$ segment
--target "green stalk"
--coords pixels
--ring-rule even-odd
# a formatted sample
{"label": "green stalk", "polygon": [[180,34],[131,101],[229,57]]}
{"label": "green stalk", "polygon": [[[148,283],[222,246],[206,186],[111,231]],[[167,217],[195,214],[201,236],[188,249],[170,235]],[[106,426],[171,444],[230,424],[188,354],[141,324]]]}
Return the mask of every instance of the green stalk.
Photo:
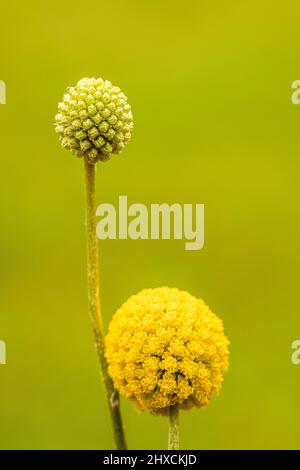
{"label": "green stalk", "polygon": [[168,450],[179,450],[179,409],[177,405],[176,405],[169,407],[169,424],[168,445]]}
{"label": "green stalk", "polygon": [[126,443],[121,419],[119,394],[114,388],[112,380],[108,374],[106,358],[104,352],[104,332],[101,311],[99,284],[99,258],[96,231],[96,207],[95,184],[95,177],[96,171],[95,164],[89,164],[84,158],[85,174],[86,217],[87,243],[87,260],[88,282],[88,294],[90,315],[97,354],[100,366],[101,375],[106,394],[107,402],[111,417],[116,448],[119,450],[126,450]]}

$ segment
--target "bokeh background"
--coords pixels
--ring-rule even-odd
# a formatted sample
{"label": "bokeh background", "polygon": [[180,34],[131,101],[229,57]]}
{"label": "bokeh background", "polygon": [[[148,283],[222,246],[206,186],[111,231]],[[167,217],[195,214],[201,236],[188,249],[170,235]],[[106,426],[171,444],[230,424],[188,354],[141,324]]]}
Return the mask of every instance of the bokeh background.
{"label": "bokeh background", "polygon": [[[0,338],[7,344],[7,365],[0,367],[0,449],[102,449],[114,447],[101,385],[87,310],[82,162],[61,149],[52,126],[57,104],[66,88],[84,76],[101,76],[120,86],[128,96],[136,119],[133,140],[121,156],[97,167],[98,202],[117,203],[119,195],[127,195],[129,202],[205,203],[205,248],[196,252],[185,251],[183,241],[101,241],[101,288],[106,327],[114,311],[128,296],[144,287],[167,285],[181,287],[203,298],[222,319],[231,342],[231,365],[221,393],[206,409],[181,413],[181,447],[187,449],[300,448],[300,366],[291,365],[291,342],[300,337],[299,292],[300,256],[299,130],[300,108],[291,103],[291,83],[300,77],[299,2],[254,1],[157,1],[71,2],[30,0],[25,3],[6,2],[1,6],[0,29],[1,58],[0,77],[7,84],[7,104],[0,107],[1,140],[0,231]],[[137,412],[129,402],[121,401],[130,448],[165,449],[167,441],[167,419]]]}

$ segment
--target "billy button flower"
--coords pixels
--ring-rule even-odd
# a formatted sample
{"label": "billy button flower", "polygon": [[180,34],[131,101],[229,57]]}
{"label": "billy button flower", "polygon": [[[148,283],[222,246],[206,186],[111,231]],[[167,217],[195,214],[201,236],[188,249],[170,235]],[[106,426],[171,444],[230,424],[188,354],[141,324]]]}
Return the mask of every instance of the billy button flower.
{"label": "billy button flower", "polygon": [[106,391],[108,405],[112,421],[116,445],[118,449],[126,449],[126,445],[119,406],[119,396],[108,373],[106,359],[104,353],[104,332],[101,311],[99,287],[99,260],[96,233],[96,215],[95,184],[96,162],[101,161],[106,161],[114,154],[119,154],[130,140],[133,123],[131,108],[124,93],[119,88],[100,78],[83,78],[74,87],[69,87],[58,107],[58,113],[55,117],[55,128],[62,146],[78,157],[83,157],[85,173],[86,216],[87,238],[87,259],[89,307],[97,354],[99,360],[102,377]]}
{"label": "billy button flower", "polygon": [[99,160],[104,161],[108,160],[112,154],[119,154],[131,138],[131,131],[133,127],[133,119],[130,105],[127,102],[127,98],[121,91],[119,87],[115,87],[108,81],[92,78],[84,78],[78,82],[76,86],[70,87],[64,95],[63,100],[58,106],[58,113],[55,118],[56,124],[55,128],[61,142],[62,147],[70,151],[78,157],[85,157],[89,163],[94,163]]}
{"label": "billy button flower", "polygon": [[212,396],[221,389],[224,373],[228,370],[229,342],[224,333],[222,322],[201,299],[196,298],[187,292],[176,288],[163,287],[152,289],[145,289],[129,298],[113,316],[106,339],[106,356],[108,363],[108,370],[116,388],[141,410],[147,410],[154,414],[170,414],[169,449],[177,449],[179,445],[178,416],[179,408],[188,409],[194,406],[200,408],[208,404]]}

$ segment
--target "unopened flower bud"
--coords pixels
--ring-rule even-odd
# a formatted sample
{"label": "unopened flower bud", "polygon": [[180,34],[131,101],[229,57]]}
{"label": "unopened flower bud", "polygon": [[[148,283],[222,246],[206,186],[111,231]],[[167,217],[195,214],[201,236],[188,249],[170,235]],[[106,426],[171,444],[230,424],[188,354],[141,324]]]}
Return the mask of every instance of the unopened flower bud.
{"label": "unopened flower bud", "polygon": [[113,86],[110,82],[102,79],[88,78],[83,78],[74,87],[70,87],[65,94],[62,102],[58,106],[58,113],[55,117],[55,128],[60,140],[62,147],[70,151],[78,157],[84,157],[91,163],[95,163],[99,160],[104,161],[108,160],[112,154],[116,154],[121,153],[123,149],[130,139],[133,126],[133,119],[130,105],[127,102],[127,98],[118,87]]}

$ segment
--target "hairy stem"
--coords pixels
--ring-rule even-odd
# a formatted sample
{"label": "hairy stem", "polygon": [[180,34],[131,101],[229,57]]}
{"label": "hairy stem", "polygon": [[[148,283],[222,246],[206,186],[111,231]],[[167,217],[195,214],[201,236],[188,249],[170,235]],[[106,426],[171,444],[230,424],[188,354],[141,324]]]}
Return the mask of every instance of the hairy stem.
{"label": "hairy stem", "polygon": [[102,380],[105,388],[107,400],[113,427],[115,443],[118,450],[126,450],[126,443],[121,419],[119,394],[114,388],[112,381],[108,373],[106,359],[104,353],[104,332],[101,311],[99,284],[99,258],[96,233],[96,208],[95,185],[95,175],[96,171],[95,164],[89,164],[84,158],[85,172],[86,219],[87,241],[87,260],[88,282],[88,295],[90,316],[97,354],[100,366]]}
{"label": "hairy stem", "polygon": [[175,405],[170,407],[169,412],[169,424],[168,445],[168,449],[171,450],[178,450],[179,448],[179,409],[177,405]]}

